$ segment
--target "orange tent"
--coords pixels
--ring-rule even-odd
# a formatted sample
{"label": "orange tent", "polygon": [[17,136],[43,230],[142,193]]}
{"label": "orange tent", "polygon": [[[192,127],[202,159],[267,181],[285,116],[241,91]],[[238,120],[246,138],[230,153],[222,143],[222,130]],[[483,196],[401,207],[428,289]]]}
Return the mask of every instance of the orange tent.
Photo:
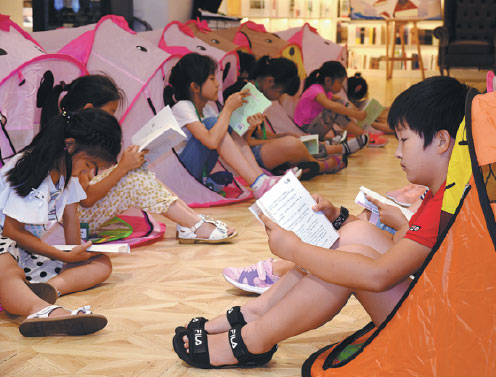
{"label": "orange tent", "polygon": [[[370,325],[338,344],[328,346],[311,355],[302,368],[302,375],[317,377],[342,376],[375,376],[386,377],[413,376],[417,377],[496,376],[496,225],[495,221],[496,185],[496,92],[479,95],[472,88],[467,98],[465,125],[472,172],[467,187],[454,214],[408,290],[384,323],[378,329]],[[467,143],[458,143],[455,148],[466,148]]]}

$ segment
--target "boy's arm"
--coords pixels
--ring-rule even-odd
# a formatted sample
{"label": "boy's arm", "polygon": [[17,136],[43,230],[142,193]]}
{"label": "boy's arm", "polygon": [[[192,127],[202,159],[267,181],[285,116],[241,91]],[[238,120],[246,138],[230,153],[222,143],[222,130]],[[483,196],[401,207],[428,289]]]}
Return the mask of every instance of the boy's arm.
{"label": "boy's arm", "polygon": [[327,97],[324,93],[320,93],[316,95],[315,99],[321,106],[338,114],[344,115],[361,120],[362,120],[366,117],[366,113],[364,111],[356,110],[352,108],[347,107],[342,104],[338,102],[335,102],[327,98]]}
{"label": "boy's arm", "polygon": [[431,248],[422,245],[409,239],[402,239],[384,254],[380,255],[372,248],[362,245],[348,245],[349,251],[326,249],[304,243],[293,233],[283,229],[263,215],[261,217],[266,226],[266,230],[269,236],[269,245],[272,252],[281,258],[292,262],[325,281],[353,289],[380,292],[386,291],[420,269]]}
{"label": "boy's arm", "polygon": [[78,210],[78,203],[73,203],[65,206],[63,216],[64,232],[64,236],[66,244],[73,245],[77,245],[81,244],[81,237],[79,217]]}

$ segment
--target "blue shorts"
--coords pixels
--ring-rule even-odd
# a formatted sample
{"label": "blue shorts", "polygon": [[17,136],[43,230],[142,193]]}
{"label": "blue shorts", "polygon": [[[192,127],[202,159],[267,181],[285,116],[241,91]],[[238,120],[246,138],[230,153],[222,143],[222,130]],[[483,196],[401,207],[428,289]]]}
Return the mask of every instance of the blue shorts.
{"label": "blue shorts", "polygon": [[[217,163],[219,156],[217,150],[208,148],[202,144],[199,140],[192,136],[184,148],[179,155],[179,159],[193,177],[201,182],[203,177],[204,169],[206,176],[208,176]],[[202,122],[208,131],[214,126],[217,121],[217,117],[210,117],[202,120]],[[233,130],[229,127],[228,131],[230,134]]]}
{"label": "blue shorts", "polygon": [[251,147],[251,150],[255,158],[258,165],[263,168],[267,170],[270,170],[266,168],[262,160],[261,153],[261,149],[263,144],[259,144]]}

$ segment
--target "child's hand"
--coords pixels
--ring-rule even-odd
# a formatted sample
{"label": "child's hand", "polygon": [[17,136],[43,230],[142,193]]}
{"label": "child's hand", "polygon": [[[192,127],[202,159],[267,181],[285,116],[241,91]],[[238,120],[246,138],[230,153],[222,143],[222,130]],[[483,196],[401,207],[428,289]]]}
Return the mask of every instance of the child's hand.
{"label": "child's hand", "polygon": [[255,127],[260,125],[264,122],[265,118],[263,114],[259,113],[256,114],[251,116],[247,116],[247,120],[250,125],[251,126],[255,126]]}
{"label": "child's hand", "polygon": [[338,101],[342,99],[342,97],[338,95],[334,94],[332,96],[332,100],[334,101]]}
{"label": "child's hand", "polygon": [[129,146],[123,153],[121,158],[118,164],[118,167],[126,172],[126,173],[131,170],[138,168],[143,165],[145,161],[145,157],[146,151],[139,152],[139,146]]}
{"label": "child's hand", "polygon": [[407,219],[403,214],[400,209],[394,206],[388,205],[366,195],[367,200],[368,200],[378,207],[379,211],[380,221],[384,224],[397,230],[398,230],[409,221]]}
{"label": "child's hand", "polygon": [[317,202],[312,208],[315,212],[322,211],[327,218],[331,221],[333,221],[339,214],[340,210],[333,205],[330,201],[317,194],[312,194],[312,198]]}
{"label": "child's hand", "polygon": [[224,108],[230,111],[233,111],[240,107],[245,103],[247,102],[244,98],[250,95],[249,89],[248,91],[247,89],[240,92],[234,93],[229,96],[226,100],[224,106]]}
{"label": "child's hand", "polygon": [[366,118],[367,114],[366,112],[362,110],[355,111],[356,115],[355,116],[356,119],[362,121],[360,120],[364,120]]}
{"label": "child's hand", "polygon": [[91,258],[99,254],[97,253],[91,252],[87,252],[86,249],[90,247],[92,244],[91,240],[81,245],[76,246],[72,250],[68,252],[64,252],[64,257],[63,261],[69,263],[79,262],[86,261]]}
{"label": "child's hand", "polygon": [[283,229],[277,224],[264,215],[260,213],[259,218],[264,222],[267,235],[268,235],[268,243],[271,250],[273,254],[281,258],[286,260],[293,261],[293,252],[298,246],[301,241],[294,233]]}

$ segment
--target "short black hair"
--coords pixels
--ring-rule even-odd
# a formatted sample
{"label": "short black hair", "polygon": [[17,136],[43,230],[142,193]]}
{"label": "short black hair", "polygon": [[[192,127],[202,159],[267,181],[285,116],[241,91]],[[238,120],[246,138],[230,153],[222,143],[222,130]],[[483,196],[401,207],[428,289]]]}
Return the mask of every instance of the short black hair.
{"label": "short black hair", "polygon": [[436,133],[441,130],[447,130],[452,138],[456,138],[456,134],[465,114],[465,98],[469,87],[453,78],[445,76],[434,76],[426,79],[412,86],[400,94],[394,101],[389,111],[388,118],[388,125],[394,131],[398,128],[407,126],[419,135],[424,138],[424,147],[430,145]]}

